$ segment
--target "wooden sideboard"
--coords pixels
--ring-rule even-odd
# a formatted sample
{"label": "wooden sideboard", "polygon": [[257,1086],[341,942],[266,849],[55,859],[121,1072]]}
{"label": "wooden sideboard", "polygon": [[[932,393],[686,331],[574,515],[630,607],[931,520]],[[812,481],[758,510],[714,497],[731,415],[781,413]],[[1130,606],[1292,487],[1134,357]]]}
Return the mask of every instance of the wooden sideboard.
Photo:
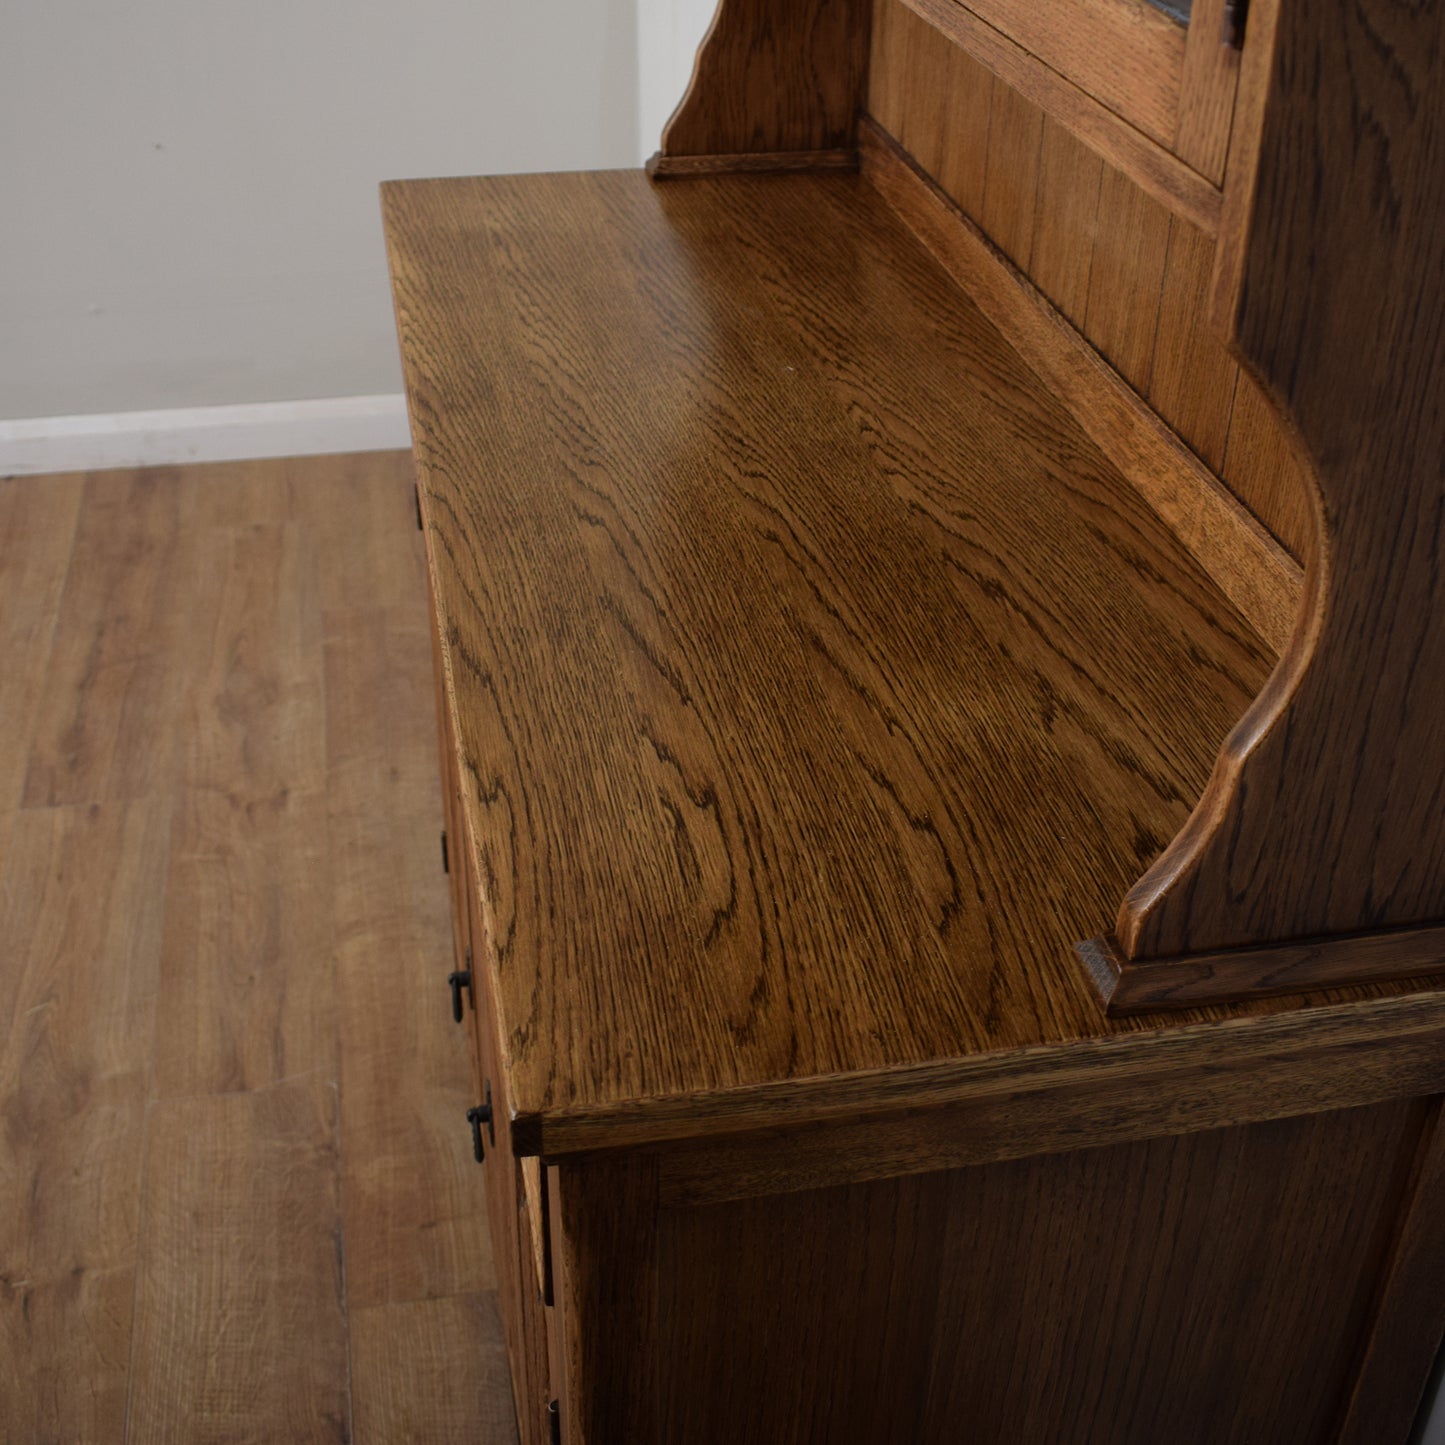
{"label": "wooden sideboard", "polygon": [[453,1003],[475,1042],[479,1178],[494,1242],[524,1445],[1125,1445],[1404,1445],[1445,1328],[1445,404],[1445,6],[1360,0],[1348,7],[1256,0],[1249,10],[1196,0],[1188,28],[1135,0],[724,0],[657,159],[643,171],[392,183],[383,196],[428,558],[454,921]]}

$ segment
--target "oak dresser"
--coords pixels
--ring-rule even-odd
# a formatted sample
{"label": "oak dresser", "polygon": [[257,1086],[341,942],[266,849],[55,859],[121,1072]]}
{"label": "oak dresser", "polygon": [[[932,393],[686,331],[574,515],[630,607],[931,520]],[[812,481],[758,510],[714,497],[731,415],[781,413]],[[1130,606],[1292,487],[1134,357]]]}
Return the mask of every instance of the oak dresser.
{"label": "oak dresser", "polygon": [[384,205],[429,567],[455,958],[436,968],[475,1044],[478,1183],[495,1241],[521,1440],[576,1445],[1405,1445],[1445,1326],[1445,402],[1445,5],[1194,0],[1189,23],[1135,0],[725,0],[649,170],[391,183]]}

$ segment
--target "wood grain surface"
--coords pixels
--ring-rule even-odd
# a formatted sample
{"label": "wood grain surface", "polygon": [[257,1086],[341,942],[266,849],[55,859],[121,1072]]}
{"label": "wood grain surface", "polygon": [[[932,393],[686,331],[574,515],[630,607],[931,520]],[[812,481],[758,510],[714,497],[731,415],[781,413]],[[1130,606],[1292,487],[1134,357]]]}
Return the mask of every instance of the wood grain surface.
{"label": "wood grain surface", "polygon": [[1054,394],[1063,403],[1273,649],[1282,650],[1291,638],[1300,612],[1302,581],[1299,566],[1272,541],[1263,527],[1179,440],[1153,411],[1024,274],[1018,271],[916,163],[870,119],[865,118],[860,135],[862,172]]}
{"label": "wood grain surface", "polygon": [[128,802],[21,812],[0,829],[0,1063],[0,1111],[5,1137],[0,1153],[0,1342],[0,1437],[15,1441],[123,1439],[125,1429],[151,1027],[156,998],[169,812],[164,800],[141,799]]}
{"label": "wood grain surface", "polygon": [[1211,239],[1177,217],[1170,220],[1156,329],[1152,342],[1147,392],[1151,405],[1169,422],[1202,461],[1216,474],[1221,471],[1230,429],[1239,368],[1209,327],[1206,309],[1200,303],[1208,289],[1215,249]]}
{"label": "wood grain surface", "polygon": [[487,1292],[373,1307],[355,1311],[349,1320],[352,1371],[367,1384],[357,1394],[354,1422],[356,1440],[362,1445],[431,1445],[466,1441],[476,1445],[517,1445],[518,1440],[500,1318],[494,1293]]}
{"label": "wood grain surface", "polygon": [[166,892],[168,906],[157,1011],[153,1092],[158,1097],[256,1089],[302,1074],[336,1077],[336,1022],[330,910],[316,907],[316,895],[329,893],[331,877],[325,793],[318,787],[258,796],[205,789],[187,790],[175,809]]}
{"label": "wood grain surface", "polygon": [[723,0],[697,55],[690,87],[662,134],[661,155],[666,163],[678,158],[762,152],[822,152],[852,150],[867,61],[870,0]]}
{"label": "wood grain surface", "polygon": [[132,1437],[155,1442],[257,1442],[283,1437],[296,1442],[345,1442],[349,1436],[346,1326],[335,1222],[339,1215],[335,1084],[311,1079],[282,1083],[264,1091],[165,1101],[152,1106],[148,1127],[140,1250],[149,1260],[137,1283],[129,1424]]}
{"label": "wood grain surface", "polygon": [[[1142,179],[1137,168],[1098,144],[1066,115],[1034,95],[1044,111],[1027,276],[1096,349],[1115,356],[1123,318],[1143,318],[1124,331],[1132,377],[1159,415],[1296,558],[1306,557],[1313,532],[1310,473],[1289,444],[1281,417],[1227,350],[1212,298],[1212,225],[1174,213],[1167,242],[1154,225],[1154,244],[1132,252],[1129,226],[1107,221],[1100,271],[1107,277],[1107,297],[1097,299],[1091,326],[1088,303],[1098,247],[1102,198],[1111,212],[1151,213],[1150,200],[1171,207],[1169,196]],[[933,24],[900,0],[877,0],[870,64],[868,109],[873,119],[994,243],[1017,259],[1018,248],[984,216],[993,97],[1001,94],[1005,110],[1016,110],[1007,65],[996,77],[942,29],[944,13],[929,9]],[[1234,178],[1250,169],[1250,131],[1258,132],[1271,45],[1273,0],[1256,0],[1240,82],[1240,125],[1230,127]],[[1233,252],[1247,211],[1237,183],[1230,188],[1222,252]],[[1218,50],[1218,24],[1207,43],[1192,39],[1189,53]],[[1192,34],[1209,21],[1202,4]],[[1293,631],[1293,608],[1285,632]]]}
{"label": "wood grain surface", "polygon": [[185,704],[184,682],[209,645],[216,593],[203,583],[204,537],[188,520],[195,495],[164,472],[119,472],[88,477],[33,731],[23,801],[26,808],[139,797],[169,787],[181,760],[181,733],[175,722]]}
{"label": "wood grain surface", "polygon": [[0,655],[6,662],[0,677],[0,812],[17,807],[24,783],[34,716],[40,701],[55,628],[59,599],[67,571],[79,514],[83,479],[74,474],[49,478],[43,487],[25,479],[0,479]]}
{"label": "wood grain surface", "polygon": [[[484,1184],[500,1306],[511,1367],[512,1392],[521,1445],[552,1445],[547,1410],[554,1393],[549,1368],[549,1345],[544,1274],[537,1269],[532,1213],[542,1202],[526,1193],[525,1181],[506,1122],[512,1112],[509,1077],[500,1062],[503,1043],[493,991],[486,973],[479,970],[474,991],[475,1005],[470,1021],[476,1051],[477,1081],[468,1104],[490,1104],[492,1112],[482,1135]],[[484,897],[477,883],[478,851],[468,818],[463,815],[457,862],[461,877],[468,938],[473,940],[474,957],[486,946],[487,924],[483,921]]]}
{"label": "wood grain surface", "polygon": [[482,1195],[459,1113],[471,1096],[467,1049],[446,1008],[447,902],[435,846],[439,822],[420,539],[412,512],[410,456],[381,454],[0,481],[0,1093],[0,1439],[23,1441],[402,1439],[435,1423],[484,1445],[515,1439],[509,1399],[432,1388],[444,1367],[464,1378],[505,1375],[505,1353],[480,1293],[492,1279]]}
{"label": "wood grain surface", "polygon": [[971,215],[981,215],[988,176],[988,150],[994,86],[994,75],[962,47],[948,44],[917,15],[901,3],[878,3],[873,6],[874,24],[870,52],[868,111],[889,116],[897,129],[899,141],[929,173],[934,175]]}
{"label": "wood grain surface", "polygon": [[706,174],[794,172],[801,171],[851,170],[857,167],[856,149],[831,150],[787,151],[762,151],[679,156],[672,156],[656,153],[648,160],[645,170],[655,180]]}
{"label": "wood grain surface", "polygon": [[1341,1445],[1368,1445],[1372,1442],[1412,1438],[1424,1382],[1428,1380],[1445,1332],[1445,1232],[1438,1226],[1445,1203],[1445,1129],[1442,1125],[1442,1096],[1426,1103],[1422,1135],[1406,1182],[1371,1320],[1370,1332],[1338,1439]]}
{"label": "wood grain surface", "polygon": [[957,1441],[1066,1441],[1083,1445],[1315,1445],[1328,1438],[1372,1315],[1372,1291],[1421,1138],[1421,1106],[1398,1100],[1372,1108],[807,1193],[660,1211],[655,1249],[657,1292],[650,1350],[629,1344],[639,1380],[656,1377],[657,1422],[630,1419],[627,1435],[585,1435],[586,1440],[749,1442],[825,1440],[843,1445],[918,1445]]}
{"label": "wood grain surface", "polygon": [[[1025,269],[1042,293],[1081,331],[1085,322],[1103,169],[1103,162],[1070,131],[1046,115],[1040,145],[1038,184],[1030,265]],[[959,198],[959,203],[967,216],[979,214]],[[939,182],[946,194],[955,195],[940,174]]]}
{"label": "wood grain surface", "polygon": [[1221,475],[1230,488],[1298,559],[1308,561],[1318,542],[1312,494],[1315,485],[1288,423],[1247,369],[1239,369]]}
{"label": "wood grain surface", "polygon": [[1146,395],[1152,367],[1171,222],[1168,211],[1139,188],[1123,172],[1107,168],[1101,181],[1085,330],[1098,349],[1138,392]]}
{"label": "wood grain surface", "polygon": [[[945,47],[952,43],[965,48],[1002,83],[1015,90],[1080,137],[1110,165],[1121,170],[1161,204],[1210,233],[1218,227],[1222,198],[1219,187],[1183,161],[1168,147],[1141,130],[957,0],[875,0],[880,5],[908,5]],[[904,69],[894,85],[900,94],[909,88],[909,63],[895,52],[883,62],[899,64]],[[939,98],[925,89],[920,92],[920,103],[935,108]],[[875,87],[879,53],[873,53],[870,87]],[[1144,4],[1126,7],[1143,11]]]}
{"label": "wood grain surface", "polygon": [[[1238,48],[1221,43],[1227,0],[1192,0],[1173,145],[1176,154],[1217,186],[1223,182],[1234,117],[1241,58]],[[1247,43],[1255,40],[1252,30]]]}
{"label": "wood grain surface", "polygon": [[1134,862],[1162,848],[1187,812],[1224,730],[1266,678],[1268,653],[1165,526],[870,190],[854,176],[716,177],[653,188],[638,174],[400,183],[385,194],[397,303],[466,795],[474,832],[514,1127],[530,1137],[673,1096],[705,1095],[715,1117],[741,1104],[725,1091],[1088,1039],[1155,1026],[1103,1019],[1070,953]]}
{"label": "wood grain surface", "polygon": [[[1439,284],[1445,265],[1445,12],[1364,0],[1343,10],[1282,7],[1249,233],[1236,279],[1236,343],[1290,417],[1318,466],[1323,531],[1308,612],[1280,674],[1232,735],[1189,828],[1129,894],[1116,925],[1123,953],[1143,959],[1445,920],[1445,475],[1445,296]],[[1302,172],[1322,178],[1317,187],[1299,185]]]}
{"label": "wood grain surface", "polygon": [[1373,980],[1445,976],[1445,926],[1405,927],[1370,933],[1340,934],[1161,960],[1131,961],[1120,956],[1109,938],[1080,944],[1080,952],[1111,1012],[1187,1007],[1207,1002],[1294,993]]}
{"label": "wood grain surface", "polygon": [[1422,1386],[1429,1378],[1445,1333],[1445,1228],[1440,1227],[1445,1203],[1445,1098],[1437,1096],[1426,1103],[1420,1144],[1415,1153],[1395,1221],[1379,1289],[1374,1300],[1369,1332],[1337,1445],[1371,1445],[1375,1442],[1411,1438],[1421,1404]]}
{"label": "wood grain surface", "polygon": [[986,153],[986,179],[980,213],[985,230],[1020,269],[1029,270],[1035,226],[1037,186],[1044,114],[1039,107],[1012,88],[1000,85],[993,89]]}
{"label": "wood grain surface", "polygon": [[1186,28],[1153,5],[1120,3],[1116,0],[1056,0],[1044,5],[1031,0],[968,0],[965,8],[1101,104],[1165,146],[1172,145],[1178,126],[1186,48]]}

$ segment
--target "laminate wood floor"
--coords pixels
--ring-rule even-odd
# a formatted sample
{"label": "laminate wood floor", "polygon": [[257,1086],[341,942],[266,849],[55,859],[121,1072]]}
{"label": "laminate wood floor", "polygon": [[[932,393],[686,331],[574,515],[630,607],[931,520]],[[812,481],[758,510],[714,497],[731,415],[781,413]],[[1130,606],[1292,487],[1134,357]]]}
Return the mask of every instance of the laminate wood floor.
{"label": "laminate wood floor", "polygon": [[451,1022],[444,982],[450,947],[422,558],[405,453],[0,480],[0,1440],[19,1442],[515,1442],[515,1431],[480,1184],[464,1121],[471,1085],[464,1036]]}

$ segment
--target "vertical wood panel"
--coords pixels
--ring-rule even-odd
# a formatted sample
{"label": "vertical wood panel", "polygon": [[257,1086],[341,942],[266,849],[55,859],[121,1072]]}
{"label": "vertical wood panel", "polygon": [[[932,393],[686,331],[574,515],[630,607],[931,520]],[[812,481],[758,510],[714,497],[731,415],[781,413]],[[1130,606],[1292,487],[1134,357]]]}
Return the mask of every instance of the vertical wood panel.
{"label": "vertical wood panel", "polygon": [[901,113],[907,97],[904,56],[906,27],[911,13],[897,0],[875,0],[872,17],[868,74],[867,111],[901,141]]}
{"label": "vertical wood panel", "polygon": [[969,12],[1067,82],[1077,92],[1090,97],[1135,128],[1167,146],[1177,127],[1180,86],[1185,64],[1186,30],[1154,4],[1124,4],[1116,0],[971,0],[967,6],[956,5],[956,12]]}
{"label": "vertical wood panel", "polygon": [[1174,146],[1175,153],[1218,186],[1223,179],[1230,138],[1236,91],[1240,68],[1240,51],[1221,43],[1226,0],[1193,0],[1186,47]]}
{"label": "vertical wood panel", "polygon": [[163,1101],[153,1104],[149,1121],[137,1288],[129,1438],[152,1445],[236,1445],[280,1440],[335,1445],[350,1439],[346,1328],[343,1316],[335,1086],[328,1081],[292,1081],[258,1093]]}
{"label": "vertical wood panel", "polygon": [[[658,1240],[657,1169],[649,1160],[622,1160],[618,1162],[590,1162],[583,1166],[561,1166],[553,1220],[562,1307],[568,1322],[565,1366],[568,1415],[562,1434],[568,1444],[607,1445],[625,1440],[631,1445],[665,1444],[657,1429],[665,1389],[676,1380],[691,1390],[693,1375],[669,1373],[662,1352],[677,1322],[659,1314],[656,1276]],[[715,1438],[730,1439],[721,1421],[713,1421]],[[721,1363],[728,1351],[710,1350],[714,1363]]]}
{"label": "vertical wood panel", "polygon": [[1219,472],[1224,460],[1231,412],[1239,368],[1208,324],[1206,301],[1214,253],[1212,240],[1176,216],[1171,222],[1148,399],[1161,416],[1214,472]]}
{"label": "vertical wood panel", "polygon": [[929,174],[938,174],[943,159],[948,106],[950,48],[941,36],[912,12],[906,12],[900,31],[901,45],[898,59],[904,104],[901,113],[907,137],[903,144]]}
{"label": "vertical wood panel", "polygon": [[[804,1197],[758,1198],[665,1213],[660,1231],[659,1310],[665,1381],[689,1383],[665,1389],[658,1442],[711,1440],[868,1442],[872,1445],[919,1445],[930,1388],[930,1354],[938,1297],[937,1246],[948,1230],[948,1196],[940,1175],[924,1175],[821,1192]],[[839,1245],[839,1268],[820,1290],[818,1241]],[[720,1316],[739,1323],[729,1331],[726,1366],[715,1346]],[[767,1265],[756,1253],[761,1239],[769,1240]]]}
{"label": "vertical wood panel", "polygon": [[124,1437],[142,1149],[161,926],[168,816],[164,799],[26,812],[11,817],[0,882],[0,1115],[0,1438],[10,1441],[118,1441]]}
{"label": "vertical wood panel", "polygon": [[[1241,415],[1233,435],[1230,430],[1238,369],[1206,320],[1212,244],[1197,228],[1169,213],[1062,125],[1033,106],[899,0],[880,0],[875,12],[869,101],[871,112],[1136,388],[1148,396],[1163,418],[1297,556],[1310,524],[1279,425],[1247,379],[1239,384]],[[1224,166],[1238,61],[1216,43],[1221,0],[1199,0],[1186,62],[1203,79],[1184,103],[1179,124],[1201,166]]]}
{"label": "vertical wood panel", "polygon": [[1398,1203],[1398,1162],[1414,1148],[1419,1114],[1405,1101],[1310,1118],[1280,1121],[952,1174],[948,1255],[940,1284],[936,1392],[924,1437],[1076,1441],[1084,1445],[1315,1445],[1324,1438],[1348,1370],[1379,1260],[1379,1228]]}
{"label": "vertical wood panel", "polygon": [[1082,328],[1086,314],[1103,166],[1101,159],[1058,122],[1046,117],[1043,124],[1038,189],[1032,247],[1031,270],[1035,283],[1076,326]]}
{"label": "vertical wood panel", "polygon": [[982,215],[988,163],[988,146],[995,81],[991,73],[961,48],[946,41],[935,32],[930,32],[932,43],[945,47],[948,57],[946,83],[943,151],[935,179],[968,215],[976,219]]}
{"label": "vertical wood panel", "polygon": [[1080,1445],[1321,1445],[1349,1379],[1404,1175],[1419,1138],[1421,1111],[1411,1100],[1377,1106],[831,1189],[668,1211],[663,1224],[656,1328],[666,1406],[655,1437],[641,1429],[629,1439],[826,1440],[833,1445],[939,1445],[960,1441],[1064,1441]]}
{"label": "vertical wood panel", "polygon": [[[987,173],[991,102],[995,83],[993,73],[898,0],[879,0],[875,7],[873,49],[870,66],[869,112],[972,218],[981,219]],[[931,83],[918,83],[921,74]]]}
{"label": "vertical wood panel", "polygon": [[1005,85],[996,84],[993,90],[988,146],[987,171],[981,223],[996,244],[1022,269],[1028,271],[1031,260],[1043,114],[1039,107]]}
{"label": "vertical wood panel", "polygon": [[1149,380],[1170,226],[1170,214],[1119,171],[1105,166],[1101,183],[1095,247],[1085,325],[1086,336],[1137,390],[1144,393]]}
{"label": "vertical wood panel", "polygon": [[1297,558],[1305,561],[1313,544],[1314,524],[1309,495],[1314,483],[1302,466],[1288,440],[1285,421],[1252,376],[1242,368],[1237,385],[1223,465],[1223,477],[1227,484]]}

